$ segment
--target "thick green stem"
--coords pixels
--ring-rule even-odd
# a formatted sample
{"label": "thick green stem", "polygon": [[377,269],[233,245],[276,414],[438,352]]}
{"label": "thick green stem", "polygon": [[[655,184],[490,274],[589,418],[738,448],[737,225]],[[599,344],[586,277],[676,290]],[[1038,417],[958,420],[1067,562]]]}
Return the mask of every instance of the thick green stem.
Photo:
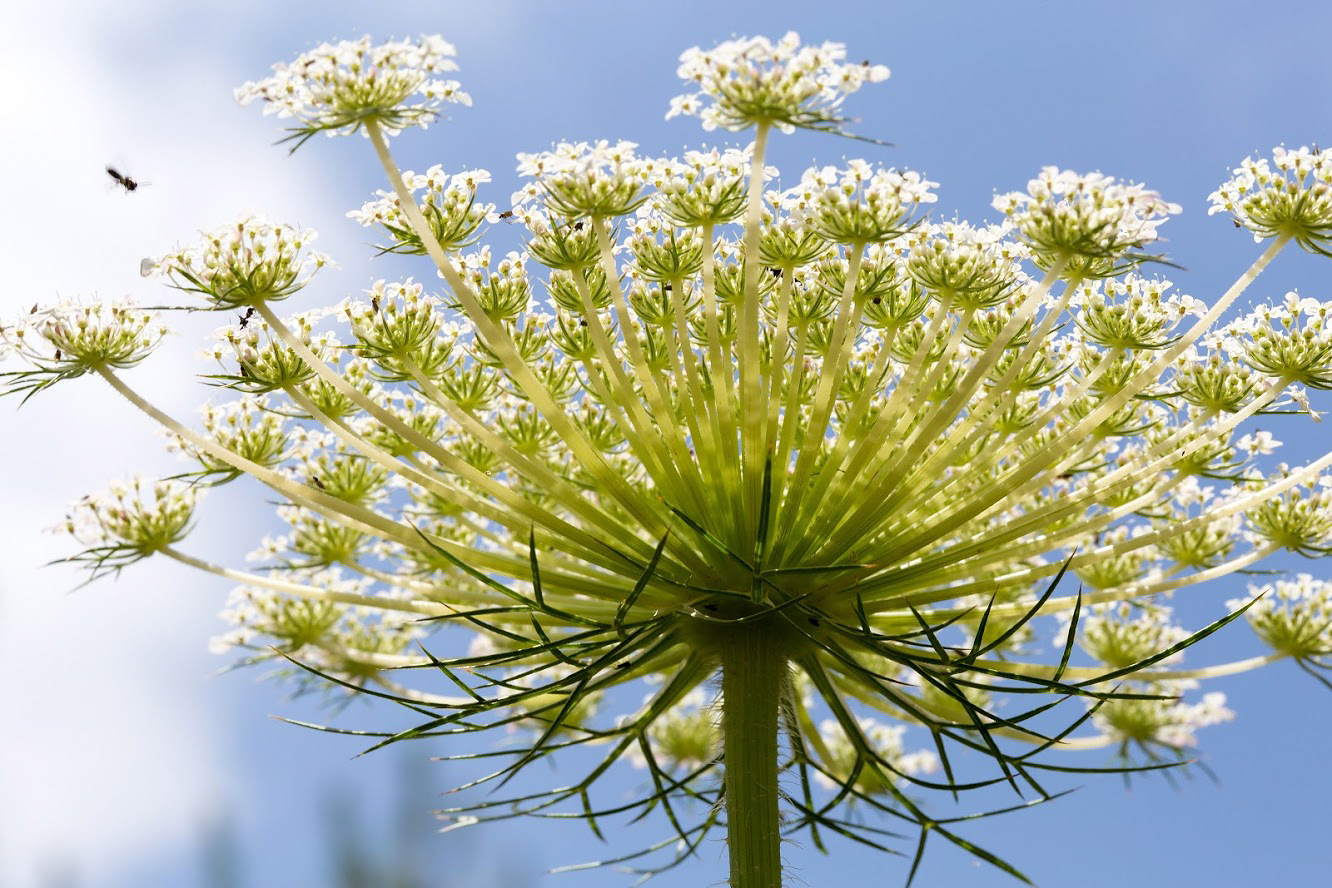
{"label": "thick green stem", "polygon": [[778,715],[780,698],[787,681],[787,664],[780,636],[766,620],[755,624],[736,626],[721,644],[726,815],[730,858],[730,888],[781,888],[778,758]]}

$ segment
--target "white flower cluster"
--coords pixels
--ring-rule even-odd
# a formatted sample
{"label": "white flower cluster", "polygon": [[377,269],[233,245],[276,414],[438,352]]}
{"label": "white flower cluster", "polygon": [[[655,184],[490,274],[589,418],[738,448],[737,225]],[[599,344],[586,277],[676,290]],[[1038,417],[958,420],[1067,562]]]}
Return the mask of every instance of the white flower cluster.
{"label": "white flower cluster", "polygon": [[1322,302],[1293,292],[1288,292],[1281,303],[1261,306],[1227,327],[1236,335],[1233,342],[1238,345],[1239,358],[1259,373],[1289,383],[1296,383],[1316,389],[1332,389],[1332,301]]}
{"label": "white flower cluster", "polygon": [[[651,171],[651,184],[662,192],[670,194],[703,184],[740,178],[748,179],[752,157],[752,145],[741,148],[734,147],[686,150],[680,158],[662,158],[655,162]],[[774,178],[778,172],[776,167],[766,165],[764,171],[764,182]]]}
{"label": "white flower cluster", "polygon": [[263,100],[264,113],[297,120],[301,135],[325,130],[330,136],[353,132],[363,127],[366,120],[376,120],[391,134],[409,125],[424,126],[434,120],[442,103],[472,104],[456,80],[438,79],[437,74],[457,70],[454,47],[438,36],[422,36],[418,42],[394,41],[372,46],[369,35],[357,40],[322,45],[298,57],[292,64],[275,64],[273,75],[263,80],[247,82],[235,91],[236,100],[242,104]]}
{"label": "white flower cluster", "polygon": [[[346,301],[341,308],[357,341],[357,354],[372,361],[378,368],[377,377],[387,381],[410,381],[415,370],[430,377],[438,376],[442,366],[448,362],[457,333],[456,325],[446,325],[438,310],[437,299],[424,294],[424,286],[409,279],[392,284],[384,280],[376,281],[367,293],[368,301]],[[441,337],[440,332],[447,327],[450,333]]]}
{"label": "white flower cluster", "polygon": [[[460,249],[476,242],[481,224],[486,221],[498,221],[494,204],[476,201],[478,186],[491,180],[489,171],[477,169],[450,175],[445,173],[441,165],[434,165],[422,175],[409,171],[403,173],[404,183],[413,196],[422,191],[418,207],[444,251]],[[394,237],[395,245],[384,249],[391,252],[423,254],[426,249],[413,229],[395,192],[378,191],[376,199],[366,203],[358,210],[348,211],[347,216],[363,226],[381,225]]]}
{"label": "white flower cluster", "polygon": [[1257,390],[1258,377],[1249,367],[1237,360],[1242,351],[1240,337],[1229,335],[1225,329],[1214,331],[1202,339],[1205,348],[1190,347],[1175,361],[1173,381],[1188,404],[1209,410],[1235,413],[1251,401]]}
{"label": "white flower cluster", "polygon": [[[231,377],[235,389],[255,395],[301,385],[315,377],[315,371],[263,319],[256,318],[246,322],[245,327],[225,326],[214,331],[212,348],[205,354],[218,362]],[[337,344],[328,332],[314,333],[314,325],[331,312],[325,308],[288,317],[283,324],[304,345],[326,358],[337,352]]]}
{"label": "white flower cluster", "polygon": [[[1259,537],[1285,549],[1308,555],[1325,555],[1332,551],[1332,476],[1322,475],[1310,479],[1260,503],[1245,512],[1245,517],[1254,533]],[[1290,470],[1282,463],[1277,472],[1265,480],[1257,473],[1252,473],[1246,480],[1256,488],[1286,480]]]}
{"label": "white flower cluster", "polygon": [[1072,301],[1080,308],[1074,322],[1088,339],[1106,348],[1151,350],[1165,348],[1176,340],[1170,332],[1184,317],[1204,315],[1205,305],[1191,296],[1170,292],[1173,282],[1158,278],[1148,279],[1136,274],[1128,274],[1122,278],[1088,282],[1078,289]]}
{"label": "white flower cluster", "polygon": [[[704,246],[697,230],[692,228],[678,229],[658,212],[642,207],[634,219],[628,244],[635,258],[633,271],[635,277],[663,284],[692,277],[702,268]],[[665,314],[657,319],[662,324],[673,318],[673,301],[667,291],[661,291],[660,298]]]}
{"label": "white flower cluster", "polygon": [[[716,759],[720,751],[719,701],[704,693],[703,688],[694,688],[684,695],[681,700],[655,720],[647,732],[651,740],[651,750],[657,766],[670,770],[691,771]],[[626,756],[635,768],[646,768],[648,763],[641,747],[636,744],[628,749]],[[650,695],[645,702],[645,706],[653,700]]]}
{"label": "white flower cluster", "polygon": [[1224,212],[1231,214],[1237,225],[1251,231],[1256,242],[1275,236],[1291,237],[1304,248],[1327,255],[1332,239],[1332,148],[1314,152],[1305,146],[1292,151],[1278,146],[1272,151],[1272,160],[1247,158],[1233,172],[1233,176],[1210,195],[1209,215]]}
{"label": "white flower cluster", "polygon": [[864,84],[887,80],[890,70],[882,65],[847,63],[844,44],[827,42],[817,46],[801,44],[797,33],[789,32],[775,43],[764,37],[747,37],[726,41],[707,51],[696,47],[682,52],[678,74],[682,79],[697,86],[699,91],[672,98],[666,118],[682,115],[699,116],[705,129],[740,130],[756,124],[774,124],[787,133],[796,127],[827,128],[843,122],[836,112],[846,97]]}
{"label": "white flower cluster", "polygon": [[[1168,507],[1154,517],[1154,523],[1159,529],[1171,531],[1159,539],[1156,546],[1160,554],[1184,569],[1204,570],[1214,567],[1234,552],[1241,541],[1255,542],[1252,535],[1245,533],[1242,514],[1237,513],[1218,518],[1242,493],[1238,487],[1226,487],[1219,492],[1213,485],[1203,485],[1191,470],[1210,471],[1212,475],[1230,474],[1240,469],[1245,461],[1223,441],[1202,451],[1179,462],[1180,474],[1187,474],[1173,489]],[[1250,459],[1263,448],[1277,445],[1266,432],[1258,432],[1255,436],[1242,438],[1238,443]],[[1149,440],[1157,446],[1169,446],[1169,442],[1164,434]]]}
{"label": "white flower cluster", "polygon": [[938,183],[926,180],[918,172],[893,170],[876,167],[861,159],[852,159],[842,168],[830,166],[805,170],[801,181],[802,191],[810,195],[809,218],[812,229],[832,242],[865,244],[882,242],[902,234],[914,225],[907,217],[921,205],[937,202],[937,196],[932,190]]}
{"label": "white flower cluster", "polygon": [[124,369],[137,365],[149,354],[169,331],[155,313],[138,308],[128,300],[118,299],[85,304],[72,301],[63,301],[49,308],[31,311],[11,324],[0,326],[0,357],[8,350],[45,373],[71,377],[99,368]]}
{"label": "white flower cluster", "polygon": [[137,476],[125,482],[114,482],[102,493],[85,497],[75,504],[61,528],[91,550],[91,554],[115,563],[145,557],[179,541],[187,534],[201,489],[178,481],[155,480]]}
{"label": "white flower cluster", "polygon": [[518,153],[518,173],[536,179],[536,189],[524,189],[514,195],[514,206],[525,208],[538,196],[544,199],[547,213],[574,219],[586,216],[601,217],[620,215],[634,211],[646,198],[645,187],[651,177],[652,163],[635,155],[636,143],[621,140],[613,144],[606,140],[595,142],[558,143],[552,152]]}
{"label": "white flower cluster", "polygon": [[1253,603],[1245,613],[1245,618],[1262,640],[1280,654],[1301,658],[1332,655],[1332,583],[1302,573],[1289,580],[1280,580],[1264,586],[1249,585],[1249,593],[1256,599],[1237,599],[1226,602],[1232,611]]}
{"label": "white flower cluster", "polygon": [[1126,603],[1090,605],[1081,629],[1080,644],[1089,655],[1112,670],[1122,669],[1141,662],[1188,637],[1189,633],[1181,627],[1171,623],[1171,609],[1159,606],[1135,608]]}
{"label": "white flower cluster", "polygon": [[[1176,749],[1197,746],[1196,731],[1201,728],[1233,720],[1236,713],[1226,707],[1226,695],[1222,692],[1207,692],[1197,704],[1168,699],[1111,699],[1094,712],[1091,720],[1110,737],[1125,745],[1135,743],[1143,746],[1160,745]],[[1189,684],[1159,688],[1162,693],[1185,689]]]}
{"label": "white flower cluster", "polygon": [[1028,280],[1017,261],[1027,250],[1007,238],[1010,229],[1005,225],[978,227],[958,222],[921,225],[912,232],[905,267],[906,273],[919,285],[950,299],[954,307],[974,310],[994,307],[1012,296]]}
{"label": "white flower cluster", "polygon": [[218,309],[235,309],[286,298],[306,285],[315,273],[331,261],[325,254],[304,249],[317,236],[313,230],[272,222],[258,216],[246,216],[234,223],[206,232],[195,243],[166,254],[158,260],[153,273],[165,277],[178,289],[200,294]]}
{"label": "white flower cluster", "polygon": [[[220,617],[233,628],[211,640],[210,649],[221,654],[239,647],[266,651],[275,645],[287,654],[300,654],[303,663],[317,669],[331,671],[352,680],[362,680],[378,671],[375,655],[399,653],[424,633],[403,614],[365,604],[350,604],[349,599],[369,599],[373,581],[363,577],[348,578],[340,568],[326,568],[313,573],[270,572],[271,578],[307,590],[303,596],[294,596],[260,586],[242,586],[234,588]],[[376,595],[387,605],[392,603],[393,594]]]}
{"label": "white flower cluster", "polygon": [[[1288,656],[1313,670],[1332,649],[1332,582],[1277,583],[1247,616],[1276,655],[1182,672],[1160,666],[1200,636],[1176,625],[1160,602],[1178,590],[1247,569],[1281,549],[1312,556],[1332,554],[1332,457],[1299,469],[1260,463],[1280,442],[1240,423],[1332,387],[1332,304],[1292,295],[1207,335],[1187,318],[1225,313],[1281,246],[1274,243],[1212,309],[1135,270],[1174,206],[1140,185],[1048,167],[1023,192],[996,197],[1002,224],[928,223],[936,182],[861,160],[808,170],[784,190],[764,162],[769,127],[835,129],[843,97],[887,70],[845,63],[842,46],[802,47],[795,37],[742,40],[683,56],[682,72],[700,91],[672,105],[714,127],[759,126],[752,145],[645,159],[631,142],[564,143],[517,159],[526,183],[503,214],[479,198],[486,171],[399,173],[378,132],[428,120],[439,101],[462,99],[433,74],[453,68],[445,42],[326,46],[242,92],[315,132],[368,131],[392,186],[348,216],[388,233],[385,251],[430,257],[416,278],[382,280],[335,308],[278,319],[272,302],[294,295],[329,260],[308,250],[314,232],[250,217],[216,230],[152,265],[168,283],[234,312],[210,352],[223,367],[207,379],[245,397],[204,411],[200,434],[153,407],[111,371],[136,363],[166,332],[149,314],[120,303],[35,310],[0,339],[31,366],[0,376],[5,391],[23,391],[93,369],[171,431],[201,488],[251,473],[276,496],[284,533],[264,541],[252,574],[208,564],[176,547],[191,523],[197,488],[135,480],[76,507],[65,525],[90,547],[74,559],[106,573],[156,551],[239,584],[222,645],[286,651],[352,687],[372,681],[421,712],[435,707],[458,732],[528,722],[544,739],[512,771],[561,746],[607,742],[607,767],[626,756],[654,769],[649,807],[684,793],[709,806],[749,800],[731,785],[706,785],[730,756],[714,674],[742,713],[753,695],[781,717],[803,779],[815,773],[841,802],[905,812],[904,781],[938,766],[934,753],[906,752],[905,730],[930,730],[943,760],[952,742],[1020,768],[1021,723],[1047,707],[1014,712],[1022,691],[1093,687],[1099,736],[1058,736],[1062,747],[1191,745],[1195,728],[1230,717],[1219,694],[1180,704],[1191,684]],[[1323,154],[1277,153],[1278,175],[1254,163],[1246,195],[1283,193],[1300,212],[1320,206]],[[405,644],[448,621],[475,636],[469,655],[438,660]],[[480,244],[483,223],[519,219],[528,227],[522,253]],[[655,688],[643,706],[619,721],[595,710],[641,679]],[[1060,620],[1087,666],[1049,656],[1043,624]],[[461,704],[416,684],[441,667],[469,691]],[[1313,238],[1308,215],[1271,227],[1278,236]],[[724,821],[753,819],[738,803]]]}
{"label": "white flower cluster", "polygon": [[1063,260],[1067,272],[1089,277],[1104,277],[1122,271],[1125,255],[1158,239],[1157,229],[1169,214],[1181,213],[1181,206],[1162,200],[1159,194],[1138,184],[1117,183],[1114,178],[1097,173],[1081,174],[1047,165],[1037,178],[1030,180],[1026,192],[1013,192],[995,196],[991,205],[1005,214],[1032,250],[1037,263],[1046,269]]}
{"label": "white flower cluster", "polygon": [[[1105,590],[1159,579],[1160,569],[1154,562],[1157,554],[1153,547],[1128,546],[1131,541],[1149,532],[1146,525],[1119,525],[1100,535],[1086,539],[1083,544],[1090,548],[1098,545],[1105,555],[1075,569],[1076,575],[1082,582],[1096,590]],[[1144,424],[1137,413],[1129,413],[1124,422],[1134,424],[1139,432]],[[1126,430],[1115,430],[1122,433]]]}
{"label": "white flower cluster", "polygon": [[465,254],[455,264],[456,271],[474,290],[485,313],[494,320],[513,321],[529,308],[532,296],[531,285],[527,273],[528,254],[510,250],[496,262],[488,245],[479,250]]}
{"label": "white flower cluster", "polygon": [[[657,197],[653,204],[664,215],[679,225],[688,227],[723,224],[738,219],[744,211],[752,153],[749,149],[727,148],[723,151],[714,148],[708,151],[687,150],[682,161],[665,160],[651,173],[651,184],[657,188]],[[778,175],[775,167],[766,166],[763,172],[765,181]]]}
{"label": "white flower cluster", "polygon": [[[290,437],[285,418],[264,398],[245,397],[222,405],[206,404],[200,410],[201,420],[208,437],[216,444],[249,461],[266,468],[273,468],[291,456]],[[191,457],[198,460],[207,472],[234,476],[240,474],[230,464],[176,437],[172,443]]]}

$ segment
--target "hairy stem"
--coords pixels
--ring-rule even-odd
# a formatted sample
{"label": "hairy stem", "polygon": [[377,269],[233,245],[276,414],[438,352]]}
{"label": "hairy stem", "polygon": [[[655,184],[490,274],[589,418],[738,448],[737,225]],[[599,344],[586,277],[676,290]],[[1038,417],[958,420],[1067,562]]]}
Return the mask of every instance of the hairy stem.
{"label": "hairy stem", "polygon": [[721,644],[722,680],[722,718],[725,770],[725,799],[730,860],[730,888],[781,888],[779,787],[778,782],[778,714],[780,698],[786,683],[786,663],[783,646],[768,620],[734,627]]}

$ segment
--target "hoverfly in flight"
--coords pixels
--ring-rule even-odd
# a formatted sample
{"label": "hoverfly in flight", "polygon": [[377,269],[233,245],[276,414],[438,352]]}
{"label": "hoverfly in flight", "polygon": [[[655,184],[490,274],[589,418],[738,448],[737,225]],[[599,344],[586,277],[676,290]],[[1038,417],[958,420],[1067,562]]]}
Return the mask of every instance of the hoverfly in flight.
{"label": "hoverfly in flight", "polygon": [[106,171],[111,178],[128,193],[136,191],[140,187],[140,183],[128,175],[122,173],[112,166],[105,166]]}

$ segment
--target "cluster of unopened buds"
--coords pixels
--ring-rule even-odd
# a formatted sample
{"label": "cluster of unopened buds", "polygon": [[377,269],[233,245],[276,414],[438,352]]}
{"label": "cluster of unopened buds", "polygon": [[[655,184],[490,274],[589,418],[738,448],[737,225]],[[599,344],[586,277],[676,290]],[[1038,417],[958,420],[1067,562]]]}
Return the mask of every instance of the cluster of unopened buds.
{"label": "cluster of unopened buds", "polygon": [[[380,251],[424,257],[416,278],[376,281],[335,308],[279,317],[272,304],[296,296],[330,259],[309,249],[314,232],[249,216],[149,262],[155,279],[234,319],[216,338],[211,382],[237,391],[238,401],[207,406],[198,431],[149,402],[123,377],[166,333],[156,315],[121,302],[54,306],[0,327],[0,346],[26,365],[3,376],[10,390],[31,394],[65,378],[95,374],[163,425],[192,468],[171,482],[136,481],[78,505],[68,523],[96,571],[160,554],[238,584],[219,646],[294,658],[344,687],[371,687],[424,716],[423,736],[529,726],[533,741],[488,780],[505,778],[558,749],[596,743],[606,758],[585,780],[512,802],[523,813],[569,801],[593,819],[592,784],[622,758],[651,774],[643,809],[684,795],[727,807],[731,824],[776,814],[735,807],[765,796],[745,780],[777,779],[777,721],[792,739],[783,778],[796,783],[789,829],[858,826],[830,809],[844,802],[891,812],[970,848],[926,813],[922,793],[989,785],[954,769],[957,749],[988,754],[1007,782],[1041,788],[1026,771],[1029,752],[1111,748],[1128,763],[1193,746],[1196,729],[1230,718],[1219,691],[1190,697],[1205,681],[1286,657],[1321,675],[1332,652],[1332,584],[1306,576],[1260,587],[1200,628],[1183,628],[1164,602],[1182,589],[1245,570],[1279,551],[1319,557],[1332,547],[1332,453],[1299,467],[1267,462],[1280,442],[1245,422],[1275,413],[1314,414],[1308,392],[1332,388],[1332,304],[1293,293],[1234,318],[1239,298],[1288,242],[1322,253],[1332,239],[1332,152],[1300,149],[1245,163],[1211,200],[1268,246],[1225,294],[1204,302],[1150,272],[1161,225],[1181,208],[1141,185],[1047,166],[1021,190],[994,198],[994,224],[930,221],[937,182],[860,159],[786,178],[764,158],[775,130],[842,130],[844,97],[889,75],[882,65],[847,63],[842,45],[805,46],[791,33],[776,42],[748,37],[682,55],[680,73],[695,91],[673,100],[668,115],[699,115],[706,129],[754,130],[751,145],[645,158],[631,142],[566,143],[517,158],[526,183],[497,214],[486,170],[399,172],[385,138],[467,98],[451,79],[453,48],[437,38],[372,46],[368,39],[318,48],[237,93],[292,121],[296,144],[319,132],[366,134],[389,183],[349,216],[381,236]],[[265,487],[288,531],[261,543],[250,571],[211,564],[183,550],[199,489],[244,476]],[[1273,653],[1250,661],[1184,669],[1186,649],[1242,614]],[[1077,699],[1072,730],[1053,736],[1029,726],[1031,690]],[[502,255],[479,243],[501,219],[524,232],[524,248]],[[609,714],[616,687],[644,679],[650,694],[635,712]],[[706,806],[697,828],[671,817],[686,855],[718,821]],[[770,762],[738,742],[748,730],[771,733]],[[502,816],[490,802],[450,813],[464,823]],[[471,643],[451,653],[444,625],[466,631]]]}

